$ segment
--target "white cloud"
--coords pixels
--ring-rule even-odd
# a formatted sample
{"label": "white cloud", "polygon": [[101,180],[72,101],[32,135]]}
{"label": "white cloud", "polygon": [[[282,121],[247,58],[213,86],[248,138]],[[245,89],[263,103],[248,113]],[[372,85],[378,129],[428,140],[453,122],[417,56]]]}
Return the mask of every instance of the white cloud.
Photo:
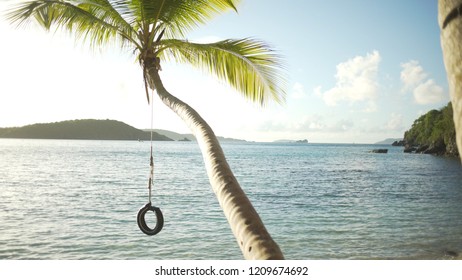
{"label": "white cloud", "polygon": [[442,87],[436,84],[436,82],[432,79],[427,79],[428,75],[418,61],[412,60],[409,62],[400,64],[402,68],[401,75],[401,80],[403,84],[402,90],[405,92],[412,92],[416,103],[424,105],[429,104],[437,103],[443,100],[444,96],[444,91]]}
{"label": "white cloud", "polygon": [[371,113],[376,112],[378,107],[375,101],[376,100],[371,100],[367,102],[367,105],[366,108],[362,111],[366,113]]}
{"label": "white cloud", "polygon": [[327,116],[318,114],[306,115],[299,119],[291,118],[287,113],[275,114],[272,119],[268,118],[258,126],[257,130],[260,131],[282,132],[288,135],[293,134],[300,134],[325,133],[342,133],[356,127],[353,121],[349,119],[338,119],[340,120],[331,119]]}
{"label": "white cloud", "polygon": [[304,88],[302,84],[298,82],[296,82],[293,87],[293,91],[292,92],[291,97],[295,99],[301,99],[305,97],[305,93]]}
{"label": "white cloud", "polygon": [[412,60],[404,64],[403,62],[401,65],[402,69],[400,77],[403,84],[403,91],[411,91],[416,88],[415,87],[421,83],[426,79],[428,75],[425,72],[422,66],[420,66],[419,62],[414,60]]}
{"label": "white cloud", "polygon": [[404,128],[403,121],[403,117],[401,114],[393,113],[392,113],[390,118],[386,124],[385,127],[387,130],[396,131],[400,131]]}
{"label": "white cloud", "polygon": [[342,101],[347,101],[351,103],[356,102],[361,102],[366,101],[369,108],[374,108],[375,100],[378,94],[378,87],[377,76],[378,68],[381,58],[378,51],[374,51],[364,56],[357,56],[345,62],[343,62],[337,65],[337,72],[335,76],[336,80],[336,86],[322,93],[320,87],[315,88],[315,94],[322,94],[325,103],[329,106],[335,106]]}
{"label": "white cloud", "polygon": [[318,86],[314,88],[313,91],[314,96],[321,98],[322,98],[322,87],[320,86]]}
{"label": "white cloud", "polygon": [[437,103],[442,101],[444,97],[444,92],[443,88],[435,83],[434,80],[430,79],[425,82],[418,85],[414,90],[414,95],[415,101],[419,104],[430,104]]}
{"label": "white cloud", "polygon": [[330,126],[330,131],[335,132],[342,132],[347,131],[353,128],[354,126],[354,125],[353,121],[349,120],[342,119],[336,123],[331,127]]}
{"label": "white cloud", "polygon": [[299,132],[314,132],[321,131],[327,127],[324,117],[315,114],[313,115],[305,116],[300,120],[296,121],[296,123],[294,126],[295,130]]}

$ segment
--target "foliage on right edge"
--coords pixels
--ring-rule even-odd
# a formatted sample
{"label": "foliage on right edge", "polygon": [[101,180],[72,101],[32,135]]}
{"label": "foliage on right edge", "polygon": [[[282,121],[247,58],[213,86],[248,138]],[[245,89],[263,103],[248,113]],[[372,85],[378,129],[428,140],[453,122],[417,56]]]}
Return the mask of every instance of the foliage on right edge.
{"label": "foliage on right edge", "polygon": [[451,103],[449,101],[448,105],[438,110],[432,110],[423,115],[416,120],[414,122],[412,126],[404,135],[404,140],[407,145],[412,146],[426,146],[438,148],[438,150],[443,150],[445,155],[457,156],[458,155],[456,143],[456,136],[453,118],[453,111]]}

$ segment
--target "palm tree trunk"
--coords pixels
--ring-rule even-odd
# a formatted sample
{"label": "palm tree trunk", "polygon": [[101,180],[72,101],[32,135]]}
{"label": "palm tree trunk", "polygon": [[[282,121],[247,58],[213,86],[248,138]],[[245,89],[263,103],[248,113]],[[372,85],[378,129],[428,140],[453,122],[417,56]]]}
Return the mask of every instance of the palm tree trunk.
{"label": "palm tree trunk", "polygon": [[247,259],[283,259],[283,255],[277,243],[271,238],[258,214],[240,186],[232,172],[226,160],[221,147],[214,133],[210,127],[195,110],[188,105],[172,95],[164,88],[157,69],[150,67],[148,73],[150,79],[155,88],[160,99],[181,118],[189,127],[196,138],[202,152],[207,172],[212,188],[215,193],[244,256]]}
{"label": "palm tree trunk", "polygon": [[441,35],[440,35],[444,61],[448,78],[449,87],[454,115],[453,113],[456,132],[456,139],[459,153],[462,157],[462,0],[439,0],[438,5],[438,20],[441,30]]}

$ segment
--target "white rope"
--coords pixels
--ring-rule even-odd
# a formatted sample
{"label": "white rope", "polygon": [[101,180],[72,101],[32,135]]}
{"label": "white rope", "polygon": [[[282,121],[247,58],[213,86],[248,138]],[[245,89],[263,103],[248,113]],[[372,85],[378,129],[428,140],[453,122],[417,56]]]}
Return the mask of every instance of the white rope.
{"label": "white rope", "polygon": [[151,203],[151,187],[153,186],[154,176],[154,171],[153,152],[153,122],[154,114],[153,116],[154,109],[154,105],[153,98],[154,90],[152,90],[151,93],[151,118],[150,137],[150,172],[148,188],[149,190],[149,203]]}

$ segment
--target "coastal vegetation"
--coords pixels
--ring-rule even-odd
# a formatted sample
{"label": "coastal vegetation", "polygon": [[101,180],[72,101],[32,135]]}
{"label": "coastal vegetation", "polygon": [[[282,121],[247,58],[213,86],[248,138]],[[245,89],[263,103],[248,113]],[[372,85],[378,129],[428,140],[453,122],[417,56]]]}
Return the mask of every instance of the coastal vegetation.
{"label": "coastal vegetation", "polygon": [[433,154],[442,155],[457,156],[458,154],[456,143],[456,135],[453,117],[453,109],[451,103],[446,104],[448,105],[438,110],[432,110],[421,116],[416,120],[414,122],[412,126],[404,135],[405,152],[411,152]]}
{"label": "coastal vegetation", "polygon": [[459,44],[462,40],[462,21],[460,20],[462,4],[462,0],[438,0],[438,22],[441,29],[440,37],[443,54],[443,58],[447,74],[449,88],[449,92],[451,97],[454,113],[455,130],[457,131],[458,137],[456,137],[456,142],[460,153],[462,153],[462,89],[461,69],[462,61],[462,49]]}

